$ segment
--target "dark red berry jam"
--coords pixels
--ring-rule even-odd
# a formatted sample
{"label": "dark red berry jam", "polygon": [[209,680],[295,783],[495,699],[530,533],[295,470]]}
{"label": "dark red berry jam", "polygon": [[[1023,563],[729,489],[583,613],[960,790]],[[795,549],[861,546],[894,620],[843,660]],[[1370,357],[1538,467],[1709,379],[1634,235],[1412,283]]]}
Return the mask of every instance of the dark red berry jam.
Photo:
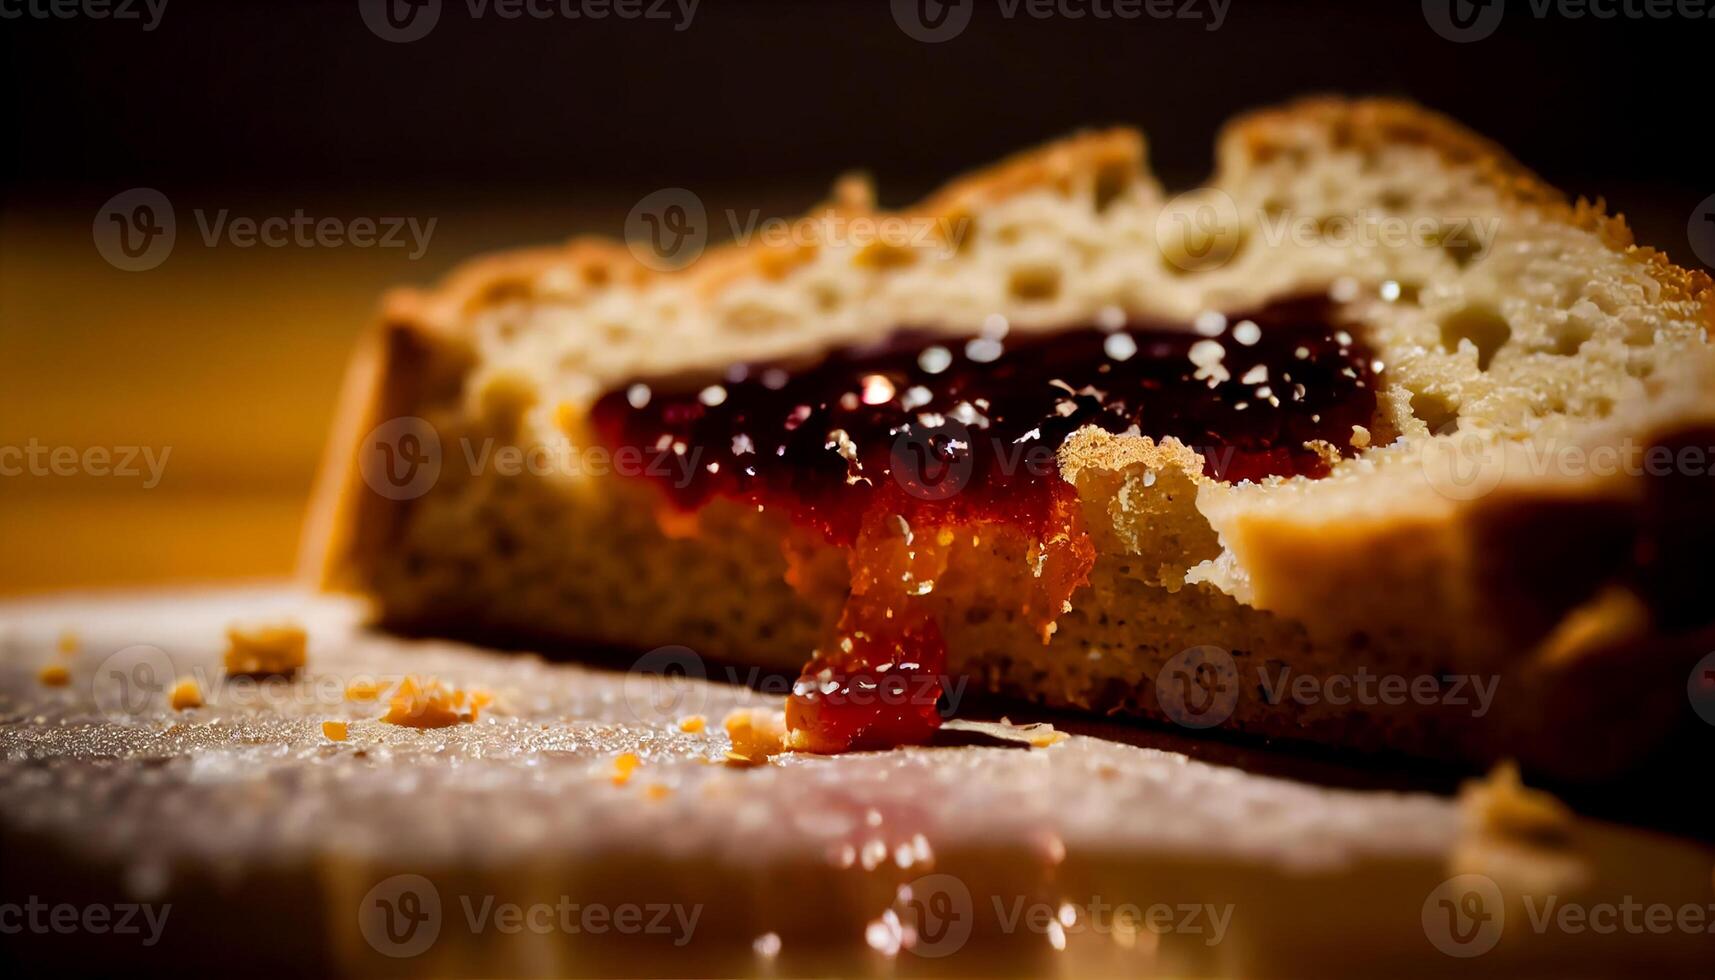
{"label": "dark red berry jam", "polygon": [[789,726],[818,751],[924,740],[939,721],[932,702],[851,696],[945,671],[940,630],[917,610],[945,561],[952,527],[995,523],[1022,530],[1034,543],[1037,589],[1020,612],[1047,637],[1071,592],[1085,580],[1095,554],[1080,524],[1076,493],[1059,477],[1054,454],[1069,435],[1085,426],[1179,440],[1203,454],[1207,476],[1228,481],[1326,473],[1328,447],[1349,454],[1354,425],[1370,425],[1376,407],[1371,353],[1333,320],[1329,301],[1315,297],[1282,301],[1246,315],[1204,315],[1190,328],[1125,318],[1048,333],[1012,334],[997,316],[978,334],[954,338],[906,329],[879,343],[836,350],[812,365],[736,364],[719,380],[640,379],[603,394],[593,409],[594,427],[611,449],[676,454],[683,463],[649,470],[675,503],[688,511],[720,496],[779,510],[850,550],[853,595],[833,637],[817,652],[789,705]]}

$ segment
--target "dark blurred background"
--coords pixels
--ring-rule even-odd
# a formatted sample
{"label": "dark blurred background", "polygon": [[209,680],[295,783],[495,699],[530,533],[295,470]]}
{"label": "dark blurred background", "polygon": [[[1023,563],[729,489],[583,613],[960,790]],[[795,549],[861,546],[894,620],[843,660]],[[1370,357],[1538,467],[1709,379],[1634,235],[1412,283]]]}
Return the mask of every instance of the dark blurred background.
{"label": "dark blurred background", "polygon": [[[85,473],[0,476],[0,593],[87,584],[284,574],[298,522],[346,352],[387,284],[428,281],[473,252],[594,231],[617,235],[637,200],[662,186],[690,187],[710,205],[785,216],[814,202],[839,172],[861,167],[877,177],[885,204],[903,204],[955,172],[1082,126],[1127,122],[1148,132],[1155,168],[1170,185],[1192,185],[1207,172],[1215,129],[1232,113],[1312,92],[1406,95],[1464,120],[1570,194],[1603,195],[1651,243],[1694,266],[1686,227],[1715,184],[1705,153],[1712,18],[1626,16],[1621,0],[1594,0],[1604,19],[1581,4],[1465,3],[1380,2],[1155,1],[1127,18],[1124,0],[1041,0],[763,2],[759,0],[623,0],[611,7],[535,0],[534,17],[515,0],[445,0],[415,9],[345,0],[156,0],[0,0],[7,150],[0,215],[0,446],[150,447],[171,453],[159,482]],[[290,215],[343,220],[400,216],[435,223],[423,249],[289,244],[279,248],[203,240],[199,220]],[[115,269],[93,245],[105,201],[141,186],[161,191],[178,216],[171,256],[145,272]]]}

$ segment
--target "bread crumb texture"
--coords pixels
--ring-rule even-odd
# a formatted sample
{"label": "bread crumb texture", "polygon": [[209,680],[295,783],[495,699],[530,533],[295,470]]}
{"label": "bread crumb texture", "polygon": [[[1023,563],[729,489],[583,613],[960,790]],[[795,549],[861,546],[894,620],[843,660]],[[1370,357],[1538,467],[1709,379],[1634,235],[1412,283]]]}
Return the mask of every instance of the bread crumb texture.
{"label": "bread crumb texture", "polygon": [[492,695],[480,689],[465,691],[445,684],[436,678],[412,675],[403,678],[391,694],[387,711],[380,720],[391,724],[422,729],[439,728],[476,721],[481,710],[492,702]]}
{"label": "bread crumb texture", "polygon": [[787,736],[784,710],[765,708],[741,708],[730,712],[723,721],[723,726],[731,742],[731,748],[726,757],[728,764],[740,767],[765,764],[770,758],[787,750],[786,740]]}
{"label": "bread crumb texture", "polygon": [[1507,761],[1496,766],[1484,780],[1466,782],[1461,788],[1459,796],[1460,803],[1472,825],[1480,830],[1505,837],[1535,842],[1553,842],[1564,838],[1572,823],[1571,813],[1564,803],[1548,793],[1524,786],[1515,762]]}
{"label": "bread crumb texture", "polygon": [[199,684],[193,677],[184,677],[178,679],[169,692],[169,704],[173,710],[184,710],[203,706],[204,702],[203,694]]}
{"label": "bread crumb texture", "polygon": [[232,676],[291,676],[306,665],[307,634],[303,627],[291,623],[251,625],[235,624],[227,629],[227,647],[224,657],[225,672]]}

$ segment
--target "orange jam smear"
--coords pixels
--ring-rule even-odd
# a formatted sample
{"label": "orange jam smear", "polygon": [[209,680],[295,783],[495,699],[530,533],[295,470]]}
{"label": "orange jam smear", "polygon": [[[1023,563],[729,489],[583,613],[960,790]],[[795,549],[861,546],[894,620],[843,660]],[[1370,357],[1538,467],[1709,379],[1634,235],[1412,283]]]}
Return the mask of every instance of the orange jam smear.
{"label": "orange jam smear", "polygon": [[1045,333],[1014,333],[996,316],[977,334],[957,337],[903,329],[879,344],[841,348],[809,366],[734,364],[719,380],[637,379],[603,394],[593,409],[594,427],[610,448],[676,454],[684,463],[647,471],[679,513],[690,513],[719,497],[776,509],[847,551],[852,585],[844,609],[806,666],[787,703],[788,747],[824,753],[926,742],[937,728],[948,654],[940,626],[926,602],[963,531],[998,526],[1021,532],[1029,542],[1033,584],[1020,612],[1044,640],[1095,562],[1095,550],[1082,525],[1077,493],[1058,473],[1055,451],[1083,426],[1181,441],[1203,454],[1207,476],[1228,481],[1326,473],[1329,459],[1313,442],[1348,450],[1354,425],[1370,425],[1376,408],[1371,354],[1335,321],[1326,297],[1288,299],[1244,315],[1204,314],[1191,326],[1113,318]]}

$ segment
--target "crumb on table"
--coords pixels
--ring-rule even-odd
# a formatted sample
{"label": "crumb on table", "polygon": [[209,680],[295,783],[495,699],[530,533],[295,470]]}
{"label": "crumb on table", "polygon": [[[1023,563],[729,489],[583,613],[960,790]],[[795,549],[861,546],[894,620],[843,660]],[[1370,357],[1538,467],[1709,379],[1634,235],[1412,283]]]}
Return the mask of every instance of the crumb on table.
{"label": "crumb on table", "polygon": [[1565,804],[1549,793],[1524,786],[1516,764],[1510,761],[1499,763],[1483,780],[1466,782],[1460,789],[1459,800],[1468,818],[1483,830],[1501,835],[1539,841],[1555,840],[1564,836],[1571,824],[1571,812]]}
{"label": "crumb on table", "polygon": [[733,710],[724,718],[723,725],[732,743],[732,748],[726,758],[728,764],[738,766],[759,765],[786,750],[786,733],[784,711],[777,709],[755,708]]}
{"label": "crumb on table", "polygon": [[63,687],[68,685],[70,681],[70,671],[64,664],[50,663],[41,667],[37,674],[38,681],[45,686],[52,687]]}
{"label": "crumb on table", "polygon": [[182,677],[176,681],[169,694],[169,704],[175,710],[183,710],[202,706],[205,702],[199,685],[193,677]]}
{"label": "crumb on table", "polygon": [[227,628],[228,645],[224,658],[225,673],[235,676],[290,676],[306,664],[307,633],[303,627],[292,623],[251,626],[234,624]]}
{"label": "crumb on table", "polygon": [[623,786],[629,781],[632,775],[641,764],[641,759],[634,753],[628,752],[618,756],[614,759],[612,781],[617,786]]}
{"label": "crumb on table", "polygon": [[321,729],[324,737],[332,741],[345,741],[348,736],[348,723],[341,720],[324,720]]}
{"label": "crumb on table", "polygon": [[423,729],[446,727],[460,723],[476,721],[482,708],[492,703],[492,695],[482,690],[465,691],[445,684],[434,677],[406,676],[395,689],[389,701],[389,707],[381,720],[392,724]]}

